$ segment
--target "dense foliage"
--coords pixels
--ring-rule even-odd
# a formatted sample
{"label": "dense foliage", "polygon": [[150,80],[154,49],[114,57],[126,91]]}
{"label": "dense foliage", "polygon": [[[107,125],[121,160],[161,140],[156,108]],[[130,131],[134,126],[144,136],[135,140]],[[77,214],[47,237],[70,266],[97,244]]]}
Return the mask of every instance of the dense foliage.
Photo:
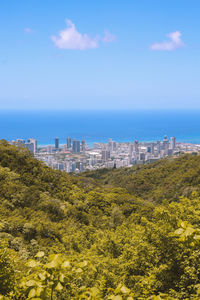
{"label": "dense foliage", "polygon": [[184,155],[174,159],[166,159],[149,165],[130,168],[97,171],[75,176],[53,170],[38,161],[25,149],[12,146],[5,141],[0,141],[0,295],[0,299],[147,299],[200,299],[200,160],[200,156]]}

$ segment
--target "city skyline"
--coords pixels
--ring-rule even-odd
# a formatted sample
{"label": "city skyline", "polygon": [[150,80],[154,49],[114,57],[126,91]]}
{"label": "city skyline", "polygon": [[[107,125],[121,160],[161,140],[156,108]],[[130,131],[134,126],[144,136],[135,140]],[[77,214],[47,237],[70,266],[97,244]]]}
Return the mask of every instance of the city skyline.
{"label": "city skyline", "polygon": [[117,142],[110,138],[106,143],[102,143],[94,142],[93,146],[88,145],[85,140],[81,141],[70,137],[66,137],[66,143],[61,145],[58,137],[55,138],[54,145],[41,146],[38,145],[37,140],[32,138],[27,141],[24,139],[17,139],[9,142],[18,147],[22,147],[26,148],[39,160],[43,162],[50,167],[54,169],[66,172],[72,172],[79,173],[85,171],[90,171],[105,168],[114,168],[129,167],[140,164],[148,164],[167,157],[170,156],[176,157],[185,153],[192,153],[197,155],[200,150],[200,144],[195,144],[176,142],[176,138],[172,136],[169,138],[165,135],[162,141],[159,140],[151,142],[141,142],[137,140],[130,142]]}

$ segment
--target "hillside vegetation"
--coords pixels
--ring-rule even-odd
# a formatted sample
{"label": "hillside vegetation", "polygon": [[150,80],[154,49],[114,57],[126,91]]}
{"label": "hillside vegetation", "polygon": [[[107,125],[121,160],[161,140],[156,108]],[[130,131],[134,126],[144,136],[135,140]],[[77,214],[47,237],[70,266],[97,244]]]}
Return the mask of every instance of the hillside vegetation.
{"label": "hillside vegetation", "polygon": [[200,156],[184,155],[178,158],[162,160],[152,164],[130,168],[94,171],[77,176],[69,175],[49,168],[32,157],[28,150],[14,147],[2,140],[0,146],[0,299],[116,299],[200,299]]}
{"label": "hillside vegetation", "polygon": [[143,165],[139,165],[131,168],[109,169],[101,169],[96,171],[85,173],[85,177],[93,178],[105,186],[113,186],[125,188],[130,194],[150,200],[154,200],[156,202],[160,202],[164,199],[168,199],[170,201],[177,201],[181,195],[189,195],[194,188],[200,190],[200,157],[196,155],[182,155],[177,159],[169,158],[163,159],[151,164]]}

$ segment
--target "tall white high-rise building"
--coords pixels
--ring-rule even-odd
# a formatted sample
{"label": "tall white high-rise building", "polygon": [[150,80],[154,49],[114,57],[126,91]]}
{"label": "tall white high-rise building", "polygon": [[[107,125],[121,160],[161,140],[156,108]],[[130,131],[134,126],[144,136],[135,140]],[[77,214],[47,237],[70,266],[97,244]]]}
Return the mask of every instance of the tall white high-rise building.
{"label": "tall white high-rise building", "polygon": [[102,150],[102,160],[104,161],[108,161],[108,160],[110,157],[110,151],[104,150]]}
{"label": "tall white high-rise building", "polygon": [[134,149],[134,145],[133,144],[129,144],[129,156],[132,157]]}
{"label": "tall white high-rise building", "polygon": [[109,139],[108,142],[108,150],[111,152],[116,151],[116,142],[115,142],[111,139]]}
{"label": "tall white high-rise building", "polygon": [[163,143],[163,148],[165,155],[168,154],[169,146],[169,139],[168,141],[167,136],[164,136]]}
{"label": "tall white high-rise building", "polygon": [[29,140],[28,138],[28,143],[31,144],[33,144],[33,153],[35,154],[37,151],[37,140],[32,138],[30,138]]}
{"label": "tall white high-rise building", "polygon": [[175,137],[171,137],[170,140],[170,149],[174,150],[176,146],[176,141]]}

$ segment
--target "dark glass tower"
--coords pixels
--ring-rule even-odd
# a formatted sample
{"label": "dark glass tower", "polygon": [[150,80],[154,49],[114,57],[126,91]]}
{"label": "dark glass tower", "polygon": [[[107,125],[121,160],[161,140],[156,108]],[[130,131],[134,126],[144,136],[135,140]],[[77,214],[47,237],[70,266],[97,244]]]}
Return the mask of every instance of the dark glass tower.
{"label": "dark glass tower", "polygon": [[73,152],[76,153],[80,153],[80,141],[76,140],[74,140],[73,143]]}
{"label": "dark glass tower", "polygon": [[59,138],[55,138],[55,148],[58,149],[59,149]]}
{"label": "dark glass tower", "polygon": [[71,138],[69,136],[66,141],[67,143],[67,147],[68,149],[71,148]]}

